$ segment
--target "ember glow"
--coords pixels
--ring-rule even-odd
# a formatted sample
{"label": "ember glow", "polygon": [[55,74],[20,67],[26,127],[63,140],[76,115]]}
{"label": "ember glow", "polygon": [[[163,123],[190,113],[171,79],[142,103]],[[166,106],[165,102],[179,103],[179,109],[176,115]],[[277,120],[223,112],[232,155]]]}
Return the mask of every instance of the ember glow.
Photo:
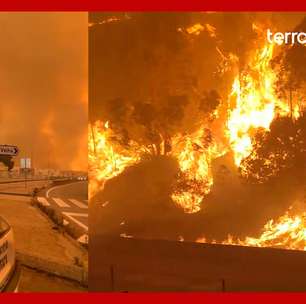
{"label": "ember glow", "polygon": [[98,24],[102,25],[100,24],[106,24],[120,21],[120,18],[114,16],[110,16],[112,17],[106,18],[106,19],[101,21],[97,23],[89,23],[88,26],[91,27],[96,25]]}
{"label": "ember glow", "polygon": [[[211,37],[215,38],[216,36],[216,28],[213,26],[209,24],[205,24],[203,25],[199,23],[197,23],[193,25],[187,28],[186,27],[186,31],[189,35],[190,34],[198,36],[202,31],[206,31],[210,36]],[[181,27],[180,29],[179,27],[179,31],[182,31]]]}

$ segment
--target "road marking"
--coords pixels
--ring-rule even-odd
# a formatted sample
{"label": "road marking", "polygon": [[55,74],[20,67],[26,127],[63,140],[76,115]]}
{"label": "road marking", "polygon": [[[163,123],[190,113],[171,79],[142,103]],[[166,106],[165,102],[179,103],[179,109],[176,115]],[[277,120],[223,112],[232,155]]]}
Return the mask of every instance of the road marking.
{"label": "road marking", "polygon": [[37,197],[37,200],[44,206],[50,206],[50,204],[46,198],[44,197]]}
{"label": "road marking", "polygon": [[62,212],[62,214],[68,218],[87,231],[88,231],[88,227],[84,224],[76,219],[74,218],[77,217],[88,217],[88,214],[86,213],[78,213],[66,212]]}
{"label": "road marking", "polygon": [[73,182],[60,185],[52,187],[53,188],[48,189],[48,191],[46,193],[46,197],[48,198],[51,192],[56,189],[67,186],[68,185],[80,183],[82,183],[85,181],[76,181],[78,182]]}
{"label": "road marking", "polygon": [[85,204],[75,199],[69,199],[69,201],[80,208],[84,209],[88,209],[88,205]]}
{"label": "road marking", "polygon": [[64,202],[62,199],[58,198],[52,198],[59,207],[68,208],[72,207],[71,206]]}
{"label": "road marking", "polygon": [[47,198],[49,198],[49,196],[50,192],[58,188],[64,186],[62,185],[58,185],[60,186],[55,186],[47,190],[46,195]]}

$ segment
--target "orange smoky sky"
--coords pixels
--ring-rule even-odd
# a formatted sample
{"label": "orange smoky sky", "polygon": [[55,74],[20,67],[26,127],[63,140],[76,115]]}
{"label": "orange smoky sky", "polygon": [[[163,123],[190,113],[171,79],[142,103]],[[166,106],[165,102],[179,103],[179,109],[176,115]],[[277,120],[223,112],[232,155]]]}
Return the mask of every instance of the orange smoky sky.
{"label": "orange smoky sky", "polygon": [[50,168],[66,170],[87,170],[87,78],[87,61],[88,56],[87,45],[88,18],[86,13],[0,13],[0,38],[1,42],[0,53],[0,144],[16,144],[20,149],[19,157],[14,160],[17,167],[20,157],[31,157],[33,166],[37,168]]}

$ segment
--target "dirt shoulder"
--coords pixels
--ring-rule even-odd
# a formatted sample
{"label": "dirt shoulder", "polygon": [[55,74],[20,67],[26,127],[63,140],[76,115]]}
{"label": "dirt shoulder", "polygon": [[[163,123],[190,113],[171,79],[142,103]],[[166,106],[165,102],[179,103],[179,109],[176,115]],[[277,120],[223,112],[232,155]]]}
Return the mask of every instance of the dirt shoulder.
{"label": "dirt shoulder", "polygon": [[53,272],[59,275],[67,273],[73,280],[75,275],[79,277],[85,276],[83,271],[87,272],[88,254],[81,246],[67,236],[57,227],[39,210],[30,204],[30,199],[16,197],[0,196],[0,215],[7,220],[12,227],[14,231],[17,255],[22,263],[32,267],[36,267],[43,270]]}

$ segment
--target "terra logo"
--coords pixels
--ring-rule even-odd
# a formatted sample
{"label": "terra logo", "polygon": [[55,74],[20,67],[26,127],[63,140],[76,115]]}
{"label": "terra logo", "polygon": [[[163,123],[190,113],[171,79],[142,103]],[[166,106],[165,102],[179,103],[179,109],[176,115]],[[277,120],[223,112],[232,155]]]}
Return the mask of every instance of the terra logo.
{"label": "terra logo", "polygon": [[269,42],[270,43],[275,43],[279,45],[287,44],[291,44],[292,45],[297,43],[300,44],[305,45],[306,43],[306,33],[304,32],[279,32],[271,33],[273,32],[269,29],[267,29],[267,39]]}

